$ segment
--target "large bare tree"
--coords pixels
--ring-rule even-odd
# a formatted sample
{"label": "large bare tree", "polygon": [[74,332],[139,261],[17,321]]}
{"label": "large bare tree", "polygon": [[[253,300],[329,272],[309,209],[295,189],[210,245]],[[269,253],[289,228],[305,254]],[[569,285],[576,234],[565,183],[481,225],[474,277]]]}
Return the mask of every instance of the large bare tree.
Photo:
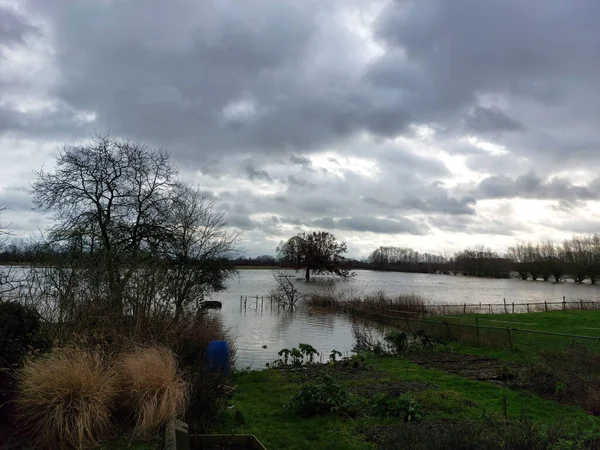
{"label": "large bare tree", "polygon": [[184,306],[207,293],[224,288],[224,281],[233,271],[223,262],[235,249],[235,237],[226,234],[224,213],[215,209],[215,205],[204,200],[199,193],[183,185],[179,180],[167,152],[161,149],[152,149],[140,143],[115,139],[110,136],[96,136],[88,144],[65,147],[58,153],[55,170],[38,172],[33,188],[34,201],[37,207],[53,214],[54,222],[48,233],[50,243],[54,249],[78,255],[72,262],[87,261],[78,274],[87,276],[86,289],[95,289],[99,301],[113,314],[146,315],[159,300],[165,311],[172,307],[180,314]]}

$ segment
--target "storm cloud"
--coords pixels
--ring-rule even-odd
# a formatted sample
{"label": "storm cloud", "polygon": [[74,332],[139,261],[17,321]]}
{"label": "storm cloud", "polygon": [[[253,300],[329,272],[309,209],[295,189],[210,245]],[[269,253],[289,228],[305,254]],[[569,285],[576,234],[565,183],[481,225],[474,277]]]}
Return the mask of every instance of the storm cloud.
{"label": "storm cloud", "polygon": [[596,130],[600,115],[600,34],[596,30],[600,14],[600,2],[548,0],[482,2],[462,0],[345,0],[334,2],[261,0],[252,5],[229,0],[121,2],[20,0],[0,8],[0,203],[10,206],[2,222],[13,222],[17,234],[26,234],[49,220],[25,210],[25,194],[37,168],[51,166],[55,148],[87,140],[93,133],[109,133],[168,149],[184,180],[201,188],[218,206],[229,209],[229,226],[241,231],[253,253],[273,253],[274,243],[299,231],[324,227],[350,242],[352,250],[363,256],[380,244],[413,245],[451,251],[478,240],[502,250],[511,239],[535,239],[591,230],[598,215],[600,186],[593,167],[600,162],[600,138]]}

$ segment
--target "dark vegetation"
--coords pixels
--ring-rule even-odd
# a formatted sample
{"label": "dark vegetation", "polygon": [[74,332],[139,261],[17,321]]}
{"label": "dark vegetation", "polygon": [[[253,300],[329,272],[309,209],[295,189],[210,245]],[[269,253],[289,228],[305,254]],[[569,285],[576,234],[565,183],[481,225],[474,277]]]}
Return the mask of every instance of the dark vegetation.
{"label": "dark vegetation", "polygon": [[32,190],[37,207],[53,216],[53,224],[40,242],[28,244],[21,260],[14,246],[2,249],[15,262],[34,261],[25,271],[11,265],[0,268],[0,350],[2,394],[0,413],[9,419],[0,421],[0,443],[15,442],[14,448],[85,447],[119,437],[153,438],[169,416],[185,417],[193,432],[205,432],[214,426],[224,406],[228,374],[206,372],[206,352],[210,340],[231,340],[220,323],[202,308],[202,301],[212,292],[224,289],[226,279],[235,272],[230,260],[237,256],[236,236],[225,231],[225,214],[199,192],[181,182],[165,151],[150,149],[140,144],[106,136],[94,138],[88,145],[64,148],[59,154],[55,171],[38,173]]}
{"label": "dark vegetation", "polygon": [[575,236],[560,243],[555,243],[549,240],[539,244],[521,243],[510,247],[504,256],[497,254],[490,249],[480,245],[456,253],[450,257],[425,253],[420,253],[408,248],[392,247],[381,247],[372,252],[369,259],[372,268],[379,270],[390,270],[406,272],[440,273],[483,277],[506,278],[516,275],[523,280],[527,279],[560,282],[568,278],[580,283],[587,280],[594,285],[600,276],[600,234],[588,236]]}
{"label": "dark vegetation", "polygon": [[310,281],[310,274],[329,274],[340,277],[346,278],[352,275],[349,269],[345,265],[345,259],[343,254],[347,252],[347,246],[345,242],[338,242],[334,236],[327,232],[320,231],[309,233],[301,233],[280,244],[277,249],[280,261],[286,266],[305,270],[305,277],[306,281]]}

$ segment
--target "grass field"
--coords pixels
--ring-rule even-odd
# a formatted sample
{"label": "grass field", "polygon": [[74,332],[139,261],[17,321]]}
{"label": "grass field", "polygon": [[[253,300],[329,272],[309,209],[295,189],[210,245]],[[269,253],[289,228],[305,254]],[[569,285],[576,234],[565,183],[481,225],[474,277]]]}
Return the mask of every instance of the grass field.
{"label": "grass field", "polygon": [[[357,373],[332,370],[332,375],[345,387],[353,391],[365,393],[394,389],[405,390],[407,385],[409,393],[422,407],[424,414],[424,421],[413,427],[414,431],[425,424],[447,425],[451,423],[483,424],[501,432],[507,424],[527,423],[527,427],[540,431],[564,429],[564,424],[570,424],[568,429],[577,430],[579,426],[594,430],[599,422],[579,408],[540,398],[528,392],[518,392],[492,383],[472,380],[430,369],[426,369],[403,358],[370,355],[366,357],[366,369]],[[398,426],[398,419],[363,416],[351,420],[334,413],[305,418],[284,409],[285,404],[301,385],[298,375],[292,372],[273,369],[237,374],[235,381],[238,385],[229,410],[227,421],[218,432],[255,434],[268,449],[370,449],[377,447],[366,439],[370,429]],[[508,417],[504,418],[504,398]]]}
{"label": "grass field", "polygon": [[[449,330],[455,334],[452,345],[458,350],[481,354],[508,360],[527,361],[537,357],[543,352],[562,352],[575,342],[588,348],[592,351],[600,354],[600,311],[595,310],[585,311],[572,311],[564,311],[510,314],[442,316],[431,316],[427,319],[452,324]],[[574,336],[585,336],[598,339],[592,339],[517,331],[518,330],[528,330],[555,333]],[[475,325],[477,321],[480,327],[479,334],[480,345],[472,345],[477,343],[477,328],[461,328],[459,324]],[[440,325],[436,328],[444,330],[444,326]],[[484,327],[493,327],[502,329],[488,329]]]}

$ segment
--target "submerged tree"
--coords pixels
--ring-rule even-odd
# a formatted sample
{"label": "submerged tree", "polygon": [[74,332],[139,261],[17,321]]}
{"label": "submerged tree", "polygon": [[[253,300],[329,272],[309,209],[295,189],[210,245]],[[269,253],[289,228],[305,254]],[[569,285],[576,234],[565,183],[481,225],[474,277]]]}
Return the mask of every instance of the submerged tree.
{"label": "submerged tree", "polygon": [[347,246],[345,242],[338,242],[334,236],[327,232],[320,231],[309,233],[301,233],[280,244],[277,249],[281,261],[297,269],[305,269],[305,279],[309,282],[311,273],[316,274],[330,274],[344,278],[351,276],[353,274],[346,268],[342,267],[345,260],[343,254],[347,252]]}

